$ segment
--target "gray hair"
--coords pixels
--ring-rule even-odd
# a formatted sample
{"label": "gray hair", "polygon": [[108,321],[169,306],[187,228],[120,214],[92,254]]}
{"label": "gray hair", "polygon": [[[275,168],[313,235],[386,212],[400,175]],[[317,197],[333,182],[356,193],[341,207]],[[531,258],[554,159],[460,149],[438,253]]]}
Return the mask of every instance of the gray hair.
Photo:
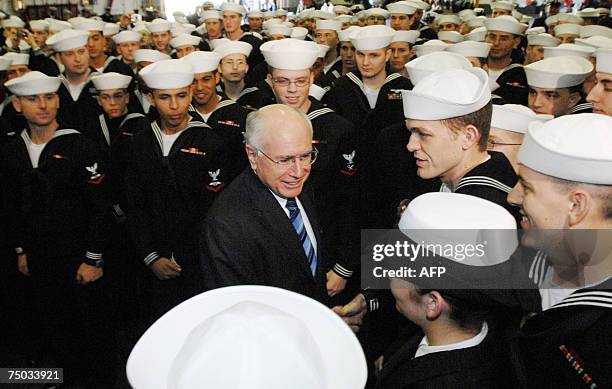
{"label": "gray hair", "polygon": [[311,122],[305,113],[297,109],[281,104],[273,104],[265,107],[253,112],[249,113],[246,120],[245,143],[259,149],[263,148],[263,138],[265,130],[270,127],[266,125],[270,115],[269,111],[278,113],[278,111],[284,111],[288,113],[291,113],[302,119],[309,131],[311,136],[313,131]]}

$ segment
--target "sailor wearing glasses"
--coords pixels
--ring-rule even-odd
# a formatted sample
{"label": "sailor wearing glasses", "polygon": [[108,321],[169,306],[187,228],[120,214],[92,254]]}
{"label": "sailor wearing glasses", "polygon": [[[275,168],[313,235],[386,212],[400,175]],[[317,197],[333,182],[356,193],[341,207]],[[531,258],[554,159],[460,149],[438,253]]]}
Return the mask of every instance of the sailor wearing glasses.
{"label": "sailor wearing glasses", "polygon": [[297,109],[278,104],[268,106],[250,114],[247,119],[245,136],[247,156],[250,164],[218,198],[210,209],[203,224],[200,242],[202,270],[206,288],[211,289],[232,285],[251,284],[274,286],[300,293],[325,303],[328,298],[326,287],[326,274],[329,269],[326,259],[326,252],[322,240],[320,224],[306,183],[318,153],[312,143],[312,127],[306,115]]}

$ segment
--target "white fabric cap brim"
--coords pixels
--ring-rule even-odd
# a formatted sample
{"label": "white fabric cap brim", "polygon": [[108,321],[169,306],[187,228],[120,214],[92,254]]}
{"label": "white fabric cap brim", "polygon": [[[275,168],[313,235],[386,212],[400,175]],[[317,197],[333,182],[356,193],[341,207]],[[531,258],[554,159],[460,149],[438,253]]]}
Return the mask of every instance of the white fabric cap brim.
{"label": "white fabric cap brim", "polygon": [[524,68],[529,86],[554,89],[561,88],[566,88],[582,84],[586,78],[593,70],[593,66],[590,61],[581,57],[571,56],[564,56],[544,59],[525,66]]}
{"label": "white fabric cap brim", "polygon": [[[253,47],[249,43],[240,41],[224,41],[214,45],[214,52],[218,53],[222,58],[232,54],[241,54],[248,58],[251,52]],[[215,42],[216,40],[212,41]]]}
{"label": "white fabric cap brim", "polygon": [[100,32],[104,30],[105,23],[106,22],[89,19],[80,22],[75,25],[75,29],[87,31],[100,31]]}
{"label": "white fabric cap brim", "polygon": [[177,48],[181,46],[195,46],[197,47],[201,41],[201,38],[193,35],[187,34],[182,34],[174,38],[170,41],[170,45],[174,48]]}
{"label": "white fabric cap brim", "polygon": [[316,21],[316,30],[327,30],[340,31],[342,28],[342,23],[336,20],[322,20],[322,19]]}
{"label": "white fabric cap brim", "polygon": [[50,77],[38,71],[32,71],[23,76],[10,80],[5,83],[5,87],[7,87],[11,93],[17,96],[27,96],[57,92],[61,83],[60,79],[56,77]]}
{"label": "white fabric cap brim", "polygon": [[170,59],[156,62],[146,67],[140,71],[140,75],[148,87],[154,89],[173,89],[182,88],[188,86],[193,82],[194,74],[192,66],[188,62],[175,59]]}
{"label": "white fabric cap brim", "polygon": [[587,46],[596,49],[601,48],[605,48],[612,49],[612,39],[600,36],[594,36],[584,39],[578,38],[575,40],[575,44],[583,46]]}
{"label": "white fabric cap brim", "polygon": [[112,37],[113,41],[117,44],[121,44],[127,42],[140,42],[142,39],[142,35],[132,31],[123,31],[118,34]]}
{"label": "white fabric cap brim", "polygon": [[437,72],[455,69],[468,69],[473,68],[471,64],[463,55],[444,51],[440,52],[436,52],[421,56],[405,64],[405,68],[413,85],[417,85],[423,79]]}
{"label": "white fabric cap brim", "polygon": [[491,101],[491,95],[487,73],[479,68],[457,69],[434,73],[419,81],[413,90],[402,90],[404,114],[407,119],[420,120],[439,120],[457,117],[472,113],[486,106]]}
{"label": "white fabric cap brim", "polygon": [[550,58],[564,56],[576,56],[581,57],[587,59],[591,57],[595,51],[595,48],[588,46],[583,46],[575,44],[562,44],[555,47],[544,47],[544,58]]}
{"label": "white fabric cap brim", "polygon": [[[612,128],[612,117],[598,114],[579,114],[575,115],[565,115],[545,123],[531,123],[518,154],[518,159],[521,164],[543,174],[570,181],[602,185],[612,185]],[[584,129],[588,129],[588,136],[585,135]]]}
{"label": "white fabric cap brim", "polygon": [[400,14],[413,15],[416,11],[417,8],[414,6],[404,2],[395,2],[397,3],[392,3],[387,5],[387,10],[388,10],[390,14]]}
{"label": "white fabric cap brim", "polygon": [[487,31],[485,27],[480,27],[476,29],[467,34],[466,33],[465,39],[470,41],[481,42],[485,41],[486,37]]}
{"label": "white fabric cap brim", "polygon": [[45,21],[41,20],[39,20],[29,21],[30,27],[33,30],[45,30],[45,31],[49,29],[49,23]]}
{"label": "white fabric cap brim", "polygon": [[306,28],[302,27],[296,27],[292,28],[290,37],[294,39],[304,40],[307,35],[308,35],[308,31]]}
{"label": "white fabric cap brim", "polygon": [[232,12],[244,15],[246,14],[246,10],[242,5],[235,3],[231,3],[223,2],[221,6],[221,12]]}
{"label": "white fabric cap brim", "polygon": [[[363,351],[357,339],[348,326],[328,308],[314,300],[302,295],[282,289],[263,286],[233,286],[209,291],[191,298],[175,307],[155,322],[142,336],[131,351],[126,367],[128,379],[134,389],[167,389],[171,366],[184,345],[192,329],[207,319],[241,302],[248,301],[264,304],[280,310],[301,320],[312,335],[320,352],[326,371],[321,371],[328,388],[339,389],[364,388],[367,377],[367,366]],[[270,366],[269,374],[274,374],[274,366]],[[228,367],[229,374],[239,374]],[[250,385],[248,379],[245,387],[253,387],[253,381]],[[227,352],[231,351],[230,344]]]}
{"label": "white fabric cap brim", "polygon": [[127,89],[132,79],[132,77],[117,73],[113,72],[111,73],[104,73],[104,74],[92,77],[92,81],[94,85],[97,90]]}
{"label": "white fabric cap brim", "polygon": [[486,27],[488,31],[497,31],[510,33],[516,35],[522,35],[528,26],[525,24],[519,23],[514,17],[505,15],[490,19],[484,21]]}
{"label": "white fabric cap brim", "polygon": [[54,51],[61,52],[70,50],[86,46],[89,38],[89,35],[87,31],[75,30],[66,30],[58,33],[50,37],[46,40],[47,45],[52,46]]}
{"label": "white fabric cap brim", "polygon": [[16,53],[10,52],[5,54],[1,57],[6,60],[10,60],[10,65],[29,65],[30,54]]}
{"label": "white fabric cap brim", "polygon": [[437,40],[431,40],[423,44],[414,46],[416,53],[417,57],[420,57],[437,52],[445,51],[450,45],[450,44]]}
{"label": "white fabric cap brim", "polygon": [[446,42],[455,43],[461,42],[464,40],[464,36],[461,34],[455,31],[442,31],[438,33],[438,39]]}
{"label": "white fabric cap brim", "polygon": [[118,34],[120,30],[120,26],[116,24],[112,23],[106,23],[103,31],[103,35],[106,36],[110,36]]}
{"label": "white fabric cap brim", "polygon": [[147,26],[148,30],[152,33],[162,32],[171,30],[172,26],[171,22],[167,21],[158,21],[160,22],[153,21]]}
{"label": "white fabric cap brim", "polygon": [[141,49],[134,51],[133,55],[135,63],[142,62],[151,62],[151,63],[172,58],[170,56],[157,50],[149,49]]}
{"label": "white fabric cap brim", "polygon": [[534,45],[546,47],[554,47],[558,46],[561,42],[559,39],[545,33],[534,35],[527,35],[528,45]]}
{"label": "white fabric cap brim", "polygon": [[291,35],[291,28],[281,24],[274,24],[267,27],[267,31],[269,36],[277,35],[281,35],[287,37]]}
{"label": "white fabric cap brim", "polygon": [[500,9],[508,11],[513,11],[514,9],[514,4],[511,2],[497,1],[495,1],[491,3],[491,9]]}
{"label": "white fabric cap brim", "polygon": [[308,42],[289,38],[277,41],[270,41],[261,45],[260,49],[264,57],[267,64],[273,68],[285,70],[303,70],[311,68],[319,56],[320,48],[313,42]]}
{"label": "white fabric cap brim", "polygon": [[205,21],[211,19],[219,20],[223,20],[223,16],[221,12],[219,11],[213,10],[209,10],[203,12],[201,20]]}
{"label": "white fabric cap brim", "polygon": [[389,46],[393,37],[395,31],[389,27],[382,25],[373,25],[371,26],[363,27],[351,35],[351,41],[356,50],[364,51],[381,49]]}
{"label": "white fabric cap brim", "polygon": [[219,63],[222,58],[218,53],[214,52],[197,51],[189,54],[181,59],[182,60],[188,62],[192,67],[195,74],[211,72],[217,70]]}
{"label": "white fabric cap brim", "polygon": [[538,115],[530,109],[524,106],[512,104],[500,105],[495,105],[494,103],[491,123],[491,127],[522,134],[526,133],[531,122],[537,122],[544,123],[549,120],[553,119],[553,115]]}
{"label": "white fabric cap brim", "polygon": [[12,62],[13,61],[9,58],[0,57],[0,71],[6,71],[10,66]]}
{"label": "white fabric cap brim", "polygon": [[588,38],[592,36],[601,36],[612,39],[612,28],[607,27],[598,25],[590,25],[586,26],[582,26],[580,30],[580,38]]}
{"label": "white fabric cap brim", "polygon": [[461,42],[457,44],[449,46],[445,51],[455,53],[462,55],[466,57],[470,57],[487,58],[492,45],[487,43],[481,42],[468,41],[464,42]]}
{"label": "white fabric cap brim", "polygon": [[580,25],[565,23],[567,24],[561,24],[556,26],[554,29],[555,36],[566,35],[572,35],[579,36],[580,34],[581,27]]}
{"label": "white fabric cap brim", "polygon": [[411,30],[407,31],[396,31],[393,36],[391,43],[398,42],[404,42],[414,44],[420,35],[420,32],[415,30]]}

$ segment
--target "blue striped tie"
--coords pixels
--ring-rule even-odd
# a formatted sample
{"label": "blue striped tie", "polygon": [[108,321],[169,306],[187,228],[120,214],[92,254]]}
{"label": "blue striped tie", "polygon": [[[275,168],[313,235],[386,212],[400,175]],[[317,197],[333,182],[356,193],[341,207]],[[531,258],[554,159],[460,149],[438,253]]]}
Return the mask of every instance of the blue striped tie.
{"label": "blue striped tie", "polygon": [[289,218],[303,246],[306,256],[308,259],[312,274],[315,275],[317,266],[317,256],[314,247],[309,238],[299,209],[296,200],[292,198],[287,199],[286,207],[289,211]]}

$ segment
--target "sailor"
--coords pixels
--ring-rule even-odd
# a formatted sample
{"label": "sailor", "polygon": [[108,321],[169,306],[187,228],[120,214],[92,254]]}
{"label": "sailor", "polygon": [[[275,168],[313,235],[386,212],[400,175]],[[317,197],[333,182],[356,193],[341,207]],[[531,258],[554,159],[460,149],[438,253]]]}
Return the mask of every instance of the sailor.
{"label": "sailor", "polygon": [[591,62],[584,58],[576,56],[559,56],[544,59],[526,66],[525,70],[529,87],[528,107],[538,114],[548,114],[556,117],[567,114],[580,113],[585,110],[590,111],[590,104],[580,104],[583,99],[582,86],[585,80],[594,68]]}
{"label": "sailor", "polygon": [[199,44],[201,41],[200,37],[188,34],[179,34],[179,35],[170,40],[170,46],[175,49],[177,59],[182,58],[191,53],[199,50]]}
{"label": "sailor", "polygon": [[58,119],[64,126],[81,129],[86,128],[89,122],[100,114],[101,110],[96,101],[95,94],[95,88],[91,82],[91,76],[98,74],[90,65],[87,44],[89,32],[80,30],[66,30],[49,37],[48,42],[58,54],[60,60],[66,69],[59,77],[61,84],[57,93],[60,99],[60,105],[58,113]]}
{"label": "sailor", "polygon": [[524,65],[528,65],[531,63],[536,62],[544,58],[544,47],[555,47],[562,43],[558,38],[546,33],[541,33],[539,34],[528,34],[527,39],[528,43],[525,54],[525,60]]}
{"label": "sailor", "polygon": [[491,3],[492,14],[491,17],[494,18],[501,16],[507,15],[508,16],[512,16],[512,12],[515,8],[514,2],[501,0],[497,0]]}
{"label": "sailor", "polygon": [[117,53],[120,54],[120,60],[125,64],[131,67],[132,70],[135,74],[136,70],[136,65],[134,61],[134,52],[140,49],[141,45],[142,36],[136,32],[130,31],[123,31],[113,36],[113,40],[116,46]]}
{"label": "sailor", "polygon": [[612,116],[612,49],[597,49],[596,54],[597,58],[596,71],[596,78],[597,82],[587,97],[588,102],[592,103],[593,107],[593,113],[597,113]]}
{"label": "sailor", "polygon": [[10,241],[14,244],[19,272],[31,277],[35,290],[35,310],[37,317],[44,317],[36,326],[51,358],[64,367],[64,383],[74,383],[78,380],[84,387],[103,388],[113,387],[114,378],[107,373],[113,369],[114,338],[105,288],[104,253],[110,230],[110,201],[107,178],[107,164],[103,153],[94,143],[75,129],[65,128],[58,123],[56,115],[60,101],[57,91],[61,84],[60,80],[35,71],[7,82],[6,86],[16,96],[13,102],[15,109],[23,114],[28,125],[14,136],[1,153],[2,164],[6,169],[10,211]]}
{"label": "sailor", "polygon": [[222,152],[222,141],[206,123],[193,120],[188,110],[192,100],[193,69],[187,61],[170,59],[156,62],[141,70],[140,75],[150,90],[147,99],[158,110],[159,118],[153,122],[148,130],[137,133],[133,138],[133,150],[126,174],[126,188],[130,229],[138,261],[149,270],[142,274],[144,285],[143,305],[145,320],[154,320],[174,306],[199,292],[201,287],[198,260],[198,245],[199,225],[212,201],[233,176]]}
{"label": "sailor", "polygon": [[525,74],[521,64],[513,62],[512,51],[519,47],[521,40],[521,36],[526,29],[527,25],[519,23],[513,16],[500,16],[496,18],[485,20],[485,25],[487,29],[487,33],[485,42],[492,44],[489,54],[488,61],[488,73],[492,92],[501,97],[508,103],[516,104],[527,105],[527,84]]}
{"label": "sailor", "polygon": [[562,44],[574,43],[576,38],[580,37],[581,26],[579,24],[566,23],[557,25],[554,29],[554,36],[560,40]]}
{"label": "sailor", "polygon": [[206,28],[206,34],[203,36],[202,40],[208,44],[209,52],[212,47],[211,42],[212,41],[223,37],[223,23],[222,25],[223,16],[221,12],[217,10],[208,10],[203,12],[201,19],[203,20]]}
{"label": "sailor", "polygon": [[[133,57],[137,72],[139,72],[147,66],[155,62],[172,58],[168,55],[152,49],[139,49],[133,52]],[[138,77],[136,81],[137,87],[134,93],[139,102],[143,108],[143,112],[151,118],[157,118],[157,113],[154,107],[151,106],[145,95],[149,93],[149,91],[145,83]]]}
{"label": "sailor", "polygon": [[263,14],[260,10],[252,10],[247,13],[247,19],[249,26],[249,31],[252,32],[262,33]]}
{"label": "sailor", "polygon": [[390,14],[390,27],[397,31],[407,30],[411,30],[414,23],[414,18],[416,17],[416,13],[417,9],[414,4],[412,4],[406,1],[398,1],[387,5],[387,9]]}
{"label": "sailor", "polygon": [[201,121],[209,125],[224,142],[224,152],[234,164],[233,171],[242,171],[246,166],[246,155],[244,151],[243,137],[248,111],[222,93],[219,94],[216,88],[220,81],[219,64],[222,56],[216,52],[195,52],[184,57],[185,61],[191,64],[194,70],[193,93],[193,100],[189,110],[195,120]]}
{"label": "sailor", "polygon": [[341,24],[334,20],[316,20],[315,41],[320,44],[328,45],[328,50],[324,60],[323,73],[327,74],[336,70],[336,74],[335,78],[339,78],[342,64],[341,62],[341,58],[338,54],[338,45],[339,41],[338,36],[338,32],[341,31]]}
{"label": "sailor", "polygon": [[612,260],[609,249],[611,220],[610,207],[612,184],[609,173],[612,162],[609,151],[612,146],[612,120],[609,116],[594,114],[579,114],[559,117],[542,124],[532,124],[518,153],[520,181],[508,197],[508,201],[520,207],[523,216],[521,224],[525,232],[522,238],[522,245],[543,250],[547,254],[553,269],[546,281],[547,287],[540,289],[543,311],[527,318],[515,342],[516,353],[513,360],[522,387],[536,387],[551,386],[556,388],[605,387],[612,385],[610,370],[612,366],[607,356],[612,352],[609,342],[601,341],[612,329],[612,300],[610,296],[612,274],[610,264]]}
{"label": "sailor", "polygon": [[222,78],[222,90],[228,98],[237,102],[242,106],[248,106],[248,104],[243,103],[242,98],[253,89],[247,87],[246,77],[249,70],[248,59],[253,47],[246,42],[238,41],[225,42],[215,47],[214,51],[222,57],[218,68]]}
{"label": "sailor", "polygon": [[[28,54],[9,52],[1,56],[2,63],[5,68],[6,80],[11,80],[22,76],[30,72],[29,65],[29,60],[30,56]],[[0,116],[2,117],[3,125],[7,133],[17,134],[20,129],[25,128],[26,124],[27,124],[23,116],[16,111],[12,104],[14,97],[13,95],[7,95],[0,106]]]}
{"label": "sailor", "polygon": [[471,62],[472,66],[480,68],[486,71],[488,68],[487,59],[492,45],[484,42],[465,41],[449,46],[445,51],[456,53],[462,55]]}
{"label": "sailor", "polygon": [[151,34],[151,38],[153,42],[154,49],[166,54],[172,56],[173,51],[170,45],[170,40],[172,39],[172,35],[170,32],[172,25],[169,21],[164,19],[158,18],[152,21],[147,27]]}
{"label": "sailor", "polygon": [[223,25],[226,37],[233,41],[242,41],[251,45],[252,49],[247,61],[250,69],[254,69],[256,65],[264,60],[259,48],[262,43],[262,40],[251,34],[247,34],[240,28],[242,19],[246,13],[246,9],[242,5],[234,3],[222,3],[220,8],[223,15]]}
{"label": "sailor", "polygon": [[367,26],[374,25],[386,25],[386,22],[390,15],[388,11],[381,8],[370,8],[366,10],[365,9],[366,23]]}
{"label": "sailor", "polygon": [[420,34],[419,31],[413,30],[407,31],[396,31],[393,36],[389,49],[391,50],[391,56],[389,63],[392,72],[399,73],[405,77],[407,77],[407,73],[404,66],[415,56],[415,50],[413,50],[413,46]]}

